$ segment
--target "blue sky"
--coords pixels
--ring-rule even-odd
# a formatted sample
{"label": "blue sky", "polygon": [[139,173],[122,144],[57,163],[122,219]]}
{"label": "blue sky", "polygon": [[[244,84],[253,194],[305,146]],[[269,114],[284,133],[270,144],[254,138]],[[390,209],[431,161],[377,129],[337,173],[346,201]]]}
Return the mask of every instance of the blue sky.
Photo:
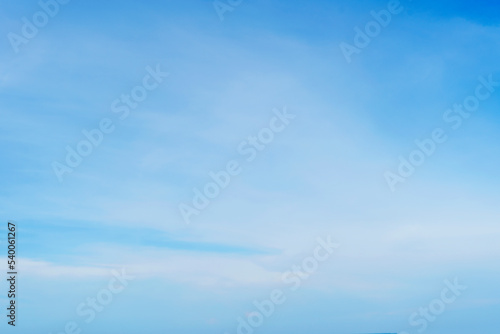
{"label": "blue sky", "polygon": [[[117,3],[71,0],[15,54],[6,34],[21,32],[23,17],[31,18],[40,8],[36,1],[0,2],[0,107],[1,169],[0,210],[3,221],[17,220],[19,229],[20,285],[18,333],[59,333],[69,321],[76,321],[86,333],[236,333],[237,319],[254,311],[253,301],[265,299],[274,288],[289,289],[279,280],[280,274],[312,254],[318,237],[334,236],[342,245],[296,292],[287,294],[287,301],[254,333],[375,333],[418,332],[408,319],[412,313],[440,296],[444,280],[457,278],[469,288],[424,332],[429,333],[494,332],[500,304],[498,260],[500,139],[499,92],[495,92],[455,131],[442,119],[445,111],[474,93],[481,76],[500,80],[500,5],[492,1],[400,1],[404,9],[348,64],[338,45],[353,42],[355,30],[373,19],[369,13],[387,8],[388,1],[243,1],[220,19],[211,1],[128,1]],[[211,181],[208,172],[222,170],[231,159],[241,163],[242,172],[187,226],[178,209],[179,203],[191,203],[193,191]],[[449,138],[393,193],[383,175],[398,168],[399,156],[407,157],[416,148],[415,141],[429,138],[434,128],[443,128]],[[67,145],[74,147],[85,138],[81,131],[96,128],[104,117],[112,120],[116,128],[60,183],[52,168],[53,161],[64,163]],[[136,277],[89,325],[75,311],[78,305],[107,286],[112,270],[124,268]],[[239,144],[269,125],[274,110],[285,108],[296,117],[249,163],[238,152]],[[170,73],[123,121],[112,110],[112,102],[141,83],[149,66]],[[12,332],[3,321],[2,331]],[[1,305],[8,301],[1,293]]]}

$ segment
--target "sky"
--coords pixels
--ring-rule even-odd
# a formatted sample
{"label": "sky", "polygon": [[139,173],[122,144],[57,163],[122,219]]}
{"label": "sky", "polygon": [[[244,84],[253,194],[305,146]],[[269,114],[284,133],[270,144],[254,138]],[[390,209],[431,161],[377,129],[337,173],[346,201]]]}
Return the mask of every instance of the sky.
{"label": "sky", "polygon": [[[493,332],[498,328],[500,237],[499,212],[500,124],[500,5],[494,1],[325,1],[263,0],[121,1],[0,1],[0,145],[2,252],[7,253],[7,220],[16,221],[18,266],[17,329],[6,323],[7,293],[1,292],[2,333],[221,333],[389,333],[412,334]],[[279,290],[285,298],[256,326],[249,324],[263,314],[255,305],[272,297]],[[315,254],[329,237],[338,246],[321,261]],[[302,267],[302,275],[287,276],[294,266]],[[89,298],[102,302],[93,310],[87,305]],[[306,276],[304,265],[312,262],[318,264]],[[389,13],[390,19],[377,24],[380,13]],[[460,287],[450,303],[451,284]],[[298,288],[290,283],[292,276],[301,283]],[[470,106],[458,113],[455,105]],[[8,291],[6,279],[0,289]]]}

